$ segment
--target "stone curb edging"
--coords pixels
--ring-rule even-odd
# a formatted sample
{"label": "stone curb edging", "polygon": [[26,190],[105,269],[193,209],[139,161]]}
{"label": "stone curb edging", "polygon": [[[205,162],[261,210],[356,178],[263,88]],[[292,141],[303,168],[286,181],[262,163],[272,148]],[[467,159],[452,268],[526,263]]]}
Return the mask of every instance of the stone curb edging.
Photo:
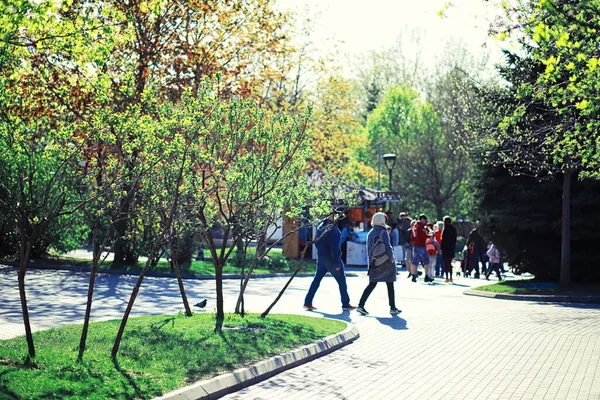
{"label": "stone curb edging", "polygon": [[[45,264],[30,264],[27,269],[56,270],[64,270],[74,272],[90,272],[90,267],[85,267]],[[111,270],[101,269],[98,273],[102,274],[117,275],[126,275],[139,276],[139,270],[135,271],[127,270]],[[207,280],[211,280],[215,279],[215,275],[205,274],[185,274],[181,274],[182,279]],[[293,274],[290,273],[273,273],[269,274],[256,274],[252,275],[252,279],[268,278],[289,277]],[[158,277],[175,278],[177,274],[173,273],[160,272],[154,271],[147,271],[145,276],[150,277]],[[223,279],[240,279],[240,275],[234,274],[223,274]],[[313,277],[315,273],[298,273],[295,277]],[[14,268],[18,268],[17,264],[10,262],[1,262],[2,265],[6,265]],[[358,276],[357,274],[346,272],[346,276]]]}
{"label": "stone curb edging", "polygon": [[600,304],[600,296],[591,295],[587,296],[581,295],[526,295],[516,294],[498,293],[467,289],[462,294],[481,297],[523,301],[546,302],[555,302],[559,303],[564,302],[584,303],[591,304]]}
{"label": "stone curb edging", "polygon": [[354,325],[349,325],[344,331],[327,337],[316,342],[291,351],[259,362],[250,366],[217,376],[211,379],[200,381],[188,386],[163,395],[155,400],[209,400],[216,399],[244,388],[258,383],[284,371],[301,365],[341,348],[351,343],[359,337],[358,328]]}

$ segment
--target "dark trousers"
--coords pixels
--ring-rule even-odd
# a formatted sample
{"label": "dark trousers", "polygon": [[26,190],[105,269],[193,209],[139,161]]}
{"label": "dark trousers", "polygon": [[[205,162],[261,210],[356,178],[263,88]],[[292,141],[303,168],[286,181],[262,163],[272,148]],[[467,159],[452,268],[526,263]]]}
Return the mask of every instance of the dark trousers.
{"label": "dark trousers", "polygon": [[348,263],[347,262],[347,241],[344,241],[341,245],[340,247],[341,251],[341,257],[344,264]]}
{"label": "dark trousers", "polygon": [[[378,282],[370,282],[368,286],[365,289],[363,293],[359,302],[359,307],[364,307],[365,304],[368,298],[376,286]],[[393,282],[385,282],[387,286],[388,297],[389,303],[390,308],[395,308],[395,299],[394,286]]]}
{"label": "dark trousers", "polygon": [[342,305],[342,307],[350,307],[350,299],[347,290],[347,286],[345,272],[343,267],[337,270],[333,267],[328,267],[317,263],[315,275],[305,299],[305,305],[312,305],[313,299],[320,284],[323,278],[328,272],[331,273],[338,283]]}
{"label": "dark trousers", "polygon": [[443,255],[443,261],[444,271],[447,277],[452,278],[452,264],[453,256],[451,255],[449,256]]}
{"label": "dark trousers", "polygon": [[485,276],[487,280],[492,273],[494,271],[495,271],[499,280],[502,280],[502,278],[500,270],[500,263],[493,263],[489,269],[487,271],[485,275]]}

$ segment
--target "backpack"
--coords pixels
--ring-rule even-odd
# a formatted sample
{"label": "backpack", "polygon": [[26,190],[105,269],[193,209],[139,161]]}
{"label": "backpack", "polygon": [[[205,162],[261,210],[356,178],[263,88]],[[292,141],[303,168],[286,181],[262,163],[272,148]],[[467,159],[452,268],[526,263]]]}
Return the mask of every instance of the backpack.
{"label": "backpack", "polygon": [[433,243],[434,242],[430,239],[429,238],[426,244],[426,247],[428,255],[431,256],[436,255],[437,253],[435,246]]}
{"label": "backpack", "polygon": [[376,240],[374,247],[372,251],[370,260],[369,264],[371,268],[375,268],[380,266],[384,264],[390,260],[390,258],[387,252],[386,246],[382,239],[380,234]]}

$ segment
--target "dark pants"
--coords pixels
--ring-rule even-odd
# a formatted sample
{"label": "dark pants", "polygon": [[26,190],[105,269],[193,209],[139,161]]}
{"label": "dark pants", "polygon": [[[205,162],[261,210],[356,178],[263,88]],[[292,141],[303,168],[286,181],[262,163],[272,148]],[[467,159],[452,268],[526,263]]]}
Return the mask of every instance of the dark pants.
{"label": "dark pants", "polygon": [[313,299],[320,284],[324,276],[329,272],[331,273],[338,283],[341,299],[342,307],[346,307],[350,306],[350,301],[348,293],[344,268],[343,267],[338,270],[332,267],[330,268],[325,267],[317,263],[316,272],[304,302],[305,305],[312,305]]}
{"label": "dark pants", "polygon": [[[365,303],[377,284],[377,282],[370,282],[368,286],[365,289],[361,297],[359,304],[360,307],[364,307]],[[390,308],[395,308],[395,304],[394,283],[392,282],[386,282],[388,295],[389,304]]]}
{"label": "dark pants", "polygon": [[448,256],[443,255],[443,259],[444,271],[446,278],[452,278],[453,273],[452,268],[452,262],[453,258],[452,255]]}
{"label": "dark pants", "polygon": [[491,264],[490,268],[487,271],[485,275],[485,276],[487,280],[494,270],[496,272],[498,279],[498,280],[502,280],[502,278],[500,268],[500,263],[493,263],[495,264]]}
{"label": "dark pants", "polygon": [[340,249],[341,247],[341,256],[342,260],[346,265],[347,261],[347,241],[345,241],[341,244]]}
{"label": "dark pants", "polygon": [[477,251],[470,255],[469,272],[473,270],[474,268],[475,272],[475,278],[479,278],[480,274],[479,264],[481,261],[482,267],[482,269],[485,270],[486,264],[486,255],[485,251],[477,252]]}

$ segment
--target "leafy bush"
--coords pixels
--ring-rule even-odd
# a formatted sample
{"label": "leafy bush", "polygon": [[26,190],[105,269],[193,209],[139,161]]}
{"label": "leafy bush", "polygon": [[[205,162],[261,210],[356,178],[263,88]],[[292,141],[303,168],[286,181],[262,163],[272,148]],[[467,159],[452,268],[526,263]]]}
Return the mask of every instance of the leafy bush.
{"label": "leafy bush", "polygon": [[[561,250],[561,214],[562,176],[551,182],[540,182],[532,178],[521,176],[512,176],[504,169],[487,167],[480,176],[480,230],[485,238],[489,238],[499,249],[507,262],[535,275],[538,280],[559,281]],[[600,269],[594,265],[596,257],[594,249],[597,240],[590,230],[600,223],[600,209],[596,206],[600,200],[600,181],[586,180],[573,180],[572,191],[571,249],[571,272],[573,281],[600,281]]]}

